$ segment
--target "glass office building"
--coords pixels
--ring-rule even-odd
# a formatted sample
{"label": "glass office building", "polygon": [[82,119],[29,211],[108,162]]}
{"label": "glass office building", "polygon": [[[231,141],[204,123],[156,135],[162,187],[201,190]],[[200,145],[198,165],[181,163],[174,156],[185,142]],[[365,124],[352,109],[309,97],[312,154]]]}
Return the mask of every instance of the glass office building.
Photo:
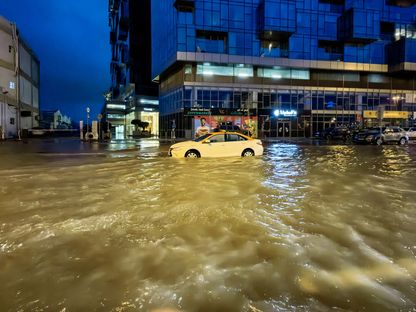
{"label": "glass office building", "polygon": [[203,117],[213,129],[221,123],[250,129],[252,135],[273,137],[284,136],[310,136],[315,132],[334,125],[363,126],[379,124],[410,126],[415,122],[416,100],[415,84],[416,72],[416,1],[393,0],[169,0],[152,1],[152,78],[159,83],[160,115],[161,135],[175,129],[178,137],[192,137]]}
{"label": "glass office building", "polygon": [[151,35],[150,31],[151,23],[151,7],[150,0],[109,0],[109,18],[111,53],[111,62],[110,66],[111,84],[109,91],[104,94],[106,100],[102,112],[106,124],[110,123],[112,137],[118,139],[134,136],[136,128],[131,122],[136,119],[150,123],[146,130],[152,135],[157,136],[159,132],[158,93],[158,86],[152,81],[151,72]]}

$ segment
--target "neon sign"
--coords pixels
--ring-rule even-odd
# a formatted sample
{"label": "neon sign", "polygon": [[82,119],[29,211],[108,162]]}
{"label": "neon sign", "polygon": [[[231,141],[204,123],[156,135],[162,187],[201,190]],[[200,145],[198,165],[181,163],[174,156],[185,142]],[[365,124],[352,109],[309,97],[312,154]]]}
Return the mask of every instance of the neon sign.
{"label": "neon sign", "polygon": [[295,110],[284,110],[278,109],[274,111],[274,115],[277,117],[281,116],[286,117],[296,117],[297,115],[297,111]]}

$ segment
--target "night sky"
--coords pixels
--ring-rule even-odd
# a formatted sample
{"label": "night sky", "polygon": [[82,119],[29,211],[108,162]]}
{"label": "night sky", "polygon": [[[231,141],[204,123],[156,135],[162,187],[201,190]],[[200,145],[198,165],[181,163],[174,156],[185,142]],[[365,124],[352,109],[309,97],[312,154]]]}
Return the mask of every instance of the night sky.
{"label": "night sky", "polygon": [[110,55],[108,16],[108,0],[71,1],[53,0],[0,0],[0,15],[12,22],[16,23],[21,35],[34,51],[40,60],[41,82],[40,93],[41,97],[40,101],[41,109],[59,109],[75,121],[86,118],[86,106],[91,108],[91,117],[95,118],[100,113],[104,100],[103,93],[110,87],[110,77],[109,73]]}

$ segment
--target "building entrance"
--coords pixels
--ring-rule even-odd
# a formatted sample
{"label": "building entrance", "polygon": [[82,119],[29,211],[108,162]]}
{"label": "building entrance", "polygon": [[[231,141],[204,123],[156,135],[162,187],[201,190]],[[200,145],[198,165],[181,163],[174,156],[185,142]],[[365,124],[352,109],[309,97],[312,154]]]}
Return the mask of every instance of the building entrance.
{"label": "building entrance", "polygon": [[291,122],[289,121],[277,121],[277,137],[290,137],[291,135]]}

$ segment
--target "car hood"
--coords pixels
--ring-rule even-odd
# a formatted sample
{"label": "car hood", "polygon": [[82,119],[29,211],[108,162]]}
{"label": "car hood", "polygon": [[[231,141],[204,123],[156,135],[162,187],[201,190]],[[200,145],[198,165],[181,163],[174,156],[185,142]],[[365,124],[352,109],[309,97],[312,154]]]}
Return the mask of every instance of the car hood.
{"label": "car hood", "polygon": [[176,148],[187,147],[192,146],[196,144],[196,142],[192,141],[183,141],[185,142],[181,142],[171,145],[170,149],[171,148],[173,149]]}

